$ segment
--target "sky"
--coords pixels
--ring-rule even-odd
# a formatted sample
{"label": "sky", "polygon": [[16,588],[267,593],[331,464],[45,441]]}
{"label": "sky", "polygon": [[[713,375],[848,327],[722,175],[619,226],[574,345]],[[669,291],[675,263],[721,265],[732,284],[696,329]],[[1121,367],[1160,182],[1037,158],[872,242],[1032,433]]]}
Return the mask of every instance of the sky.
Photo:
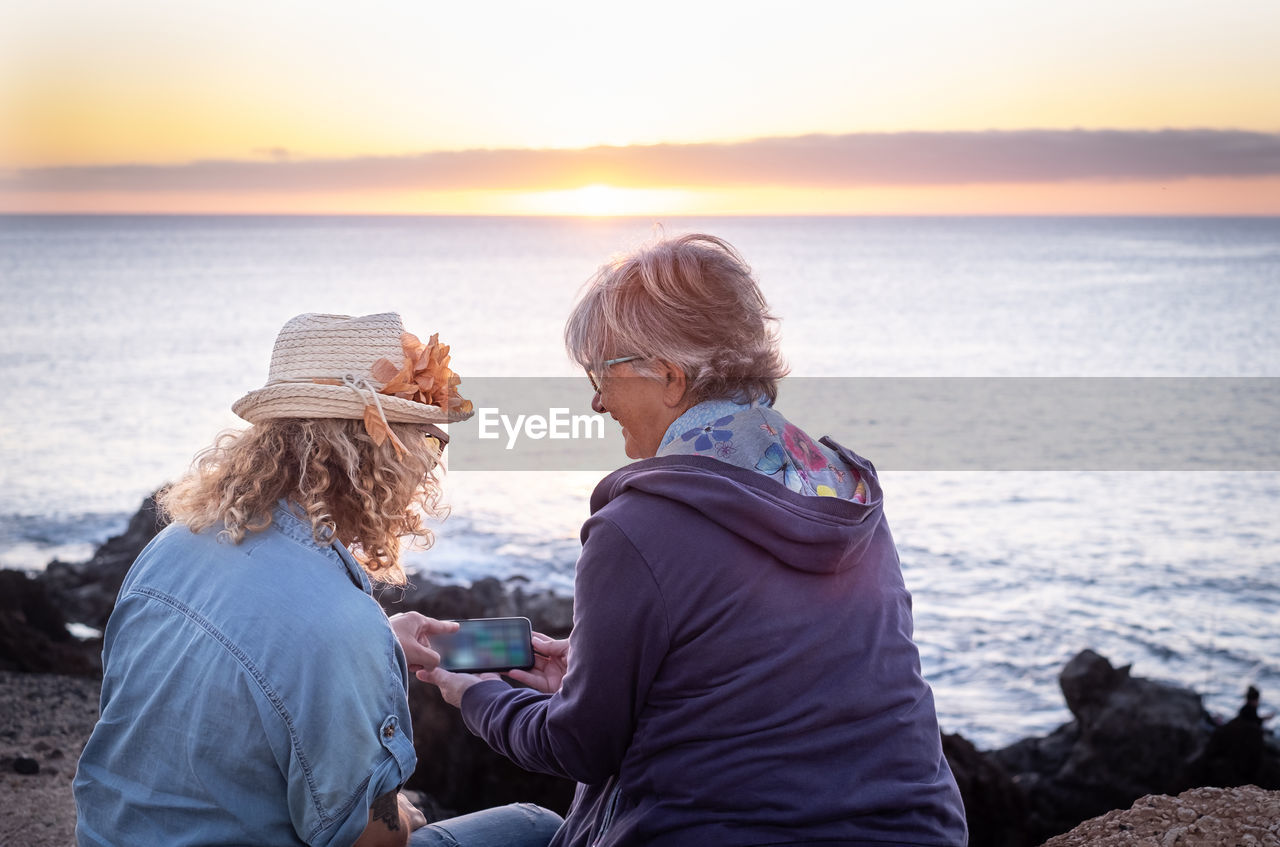
{"label": "sky", "polygon": [[297,1],[6,0],[0,8],[0,212],[571,214],[1280,214],[1280,4],[1272,0],[1031,0],[787,2],[452,2],[379,0],[347,5]]}

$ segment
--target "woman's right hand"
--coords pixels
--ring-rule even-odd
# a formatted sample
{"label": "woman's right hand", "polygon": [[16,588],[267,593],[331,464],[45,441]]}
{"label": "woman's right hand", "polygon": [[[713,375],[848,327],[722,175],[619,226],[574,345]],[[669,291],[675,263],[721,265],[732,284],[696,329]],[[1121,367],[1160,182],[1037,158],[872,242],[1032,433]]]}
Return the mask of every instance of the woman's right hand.
{"label": "woman's right hand", "polygon": [[425,616],[418,612],[412,611],[391,616],[389,620],[392,629],[405,655],[409,672],[421,678],[439,665],[439,654],[431,647],[430,636],[456,632],[460,625],[455,621],[442,621]]}
{"label": "woman's right hand", "polygon": [[570,640],[566,639],[553,639],[541,633],[533,632],[532,639],[535,656],[534,667],[529,670],[514,669],[505,674],[512,679],[543,693],[553,694],[559,691],[562,681],[568,670]]}

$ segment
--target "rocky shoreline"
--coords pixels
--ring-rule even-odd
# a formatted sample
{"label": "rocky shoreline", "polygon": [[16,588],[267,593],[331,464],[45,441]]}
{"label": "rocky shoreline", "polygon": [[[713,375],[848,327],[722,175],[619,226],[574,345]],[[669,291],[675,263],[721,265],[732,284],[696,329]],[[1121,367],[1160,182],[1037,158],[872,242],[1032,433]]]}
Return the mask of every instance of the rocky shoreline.
{"label": "rocky shoreline", "polygon": [[[1274,734],[1235,723],[1216,727],[1194,691],[1136,677],[1089,650],[1068,662],[1059,679],[1073,720],[1046,736],[1026,739],[999,750],[980,751],[959,735],[944,735],[944,748],[964,797],[973,847],[1031,847],[1052,838],[1053,847],[1085,845],[1280,844],[1280,747]],[[10,716],[0,734],[0,774],[7,797],[0,815],[0,843],[38,847],[73,843],[74,811],[70,788],[75,762],[96,717],[101,640],[79,640],[67,633],[68,620],[102,629],[133,557],[160,528],[153,502],[148,499],[123,534],[106,542],[87,563],[53,562],[42,575],[0,570],[0,713]],[[572,796],[571,782],[519,770],[466,731],[457,712],[441,702],[434,688],[414,682],[410,694],[420,765],[409,783],[431,818],[514,801],[534,802],[564,812]],[[411,610],[441,618],[523,615],[549,635],[566,635],[572,620],[572,600],[487,578],[466,588],[423,583],[404,590],[385,590],[378,599],[389,613]]]}

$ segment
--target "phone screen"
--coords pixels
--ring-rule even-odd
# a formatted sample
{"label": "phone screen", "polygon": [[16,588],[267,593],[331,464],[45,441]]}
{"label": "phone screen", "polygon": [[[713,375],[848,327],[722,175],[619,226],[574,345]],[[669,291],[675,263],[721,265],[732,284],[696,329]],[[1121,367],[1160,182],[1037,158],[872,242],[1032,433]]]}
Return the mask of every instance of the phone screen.
{"label": "phone screen", "polygon": [[441,666],[450,671],[467,672],[502,671],[518,668],[529,669],[534,663],[529,619],[521,617],[468,619],[459,620],[460,628],[456,633],[431,636],[432,647],[441,655]]}

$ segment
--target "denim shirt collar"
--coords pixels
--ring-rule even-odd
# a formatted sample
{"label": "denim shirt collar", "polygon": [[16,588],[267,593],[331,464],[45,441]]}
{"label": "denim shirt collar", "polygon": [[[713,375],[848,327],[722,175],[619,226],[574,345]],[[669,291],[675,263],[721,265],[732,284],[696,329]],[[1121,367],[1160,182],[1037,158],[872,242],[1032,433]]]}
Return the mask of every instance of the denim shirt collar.
{"label": "denim shirt collar", "polygon": [[345,568],[351,581],[366,594],[372,594],[372,585],[366,573],[343,544],[335,538],[329,545],[321,545],[316,543],[310,522],[302,517],[294,510],[300,508],[286,500],[280,500],[273,514],[273,523],[282,534],[301,545],[319,552],[323,555],[334,558]]}

